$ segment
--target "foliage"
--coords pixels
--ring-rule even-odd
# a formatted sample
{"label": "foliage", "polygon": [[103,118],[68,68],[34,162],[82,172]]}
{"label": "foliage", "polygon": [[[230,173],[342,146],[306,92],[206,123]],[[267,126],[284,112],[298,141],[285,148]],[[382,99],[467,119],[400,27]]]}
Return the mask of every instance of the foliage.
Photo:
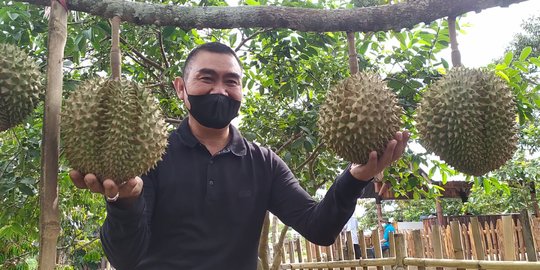
{"label": "foliage", "polygon": [[[329,151],[318,137],[316,125],[319,108],[331,86],[349,75],[346,33],[306,33],[280,29],[189,30],[170,27],[123,25],[122,30],[123,76],[143,84],[152,90],[167,118],[179,119],[187,115],[176,96],[171,84],[174,77],[181,75],[181,68],[188,52],[197,45],[210,41],[220,41],[235,49],[244,64],[244,81],[245,91],[239,127],[247,138],[275,150],[289,165],[305,188],[312,194],[321,187],[327,187],[346,164]],[[38,246],[38,205],[37,190],[40,168],[41,127],[42,108],[38,108],[33,116],[20,126],[0,134],[0,217],[0,269],[35,269]],[[420,24],[409,30],[381,32],[357,33],[355,46],[360,69],[378,72],[397,95],[404,110],[405,128],[411,131],[413,140],[418,139],[413,117],[417,105],[425,88],[440,77],[449,66],[438,54],[449,45],[448,24],[443,19],[427,24]],[[65,264],[77,269],[96,266],[103,254],[96,234],[104,217],[103,198],[75,188],[68,179],[69,164],[61,157],[60,161],[59,182],[61,221],[62,230],[59,241],[60,254]],[[109,56],[110,23],[104,19],[79,12],[70,12],[64,67],[65,98],[80,83],[93,76],[109,76]],[[513,56],[491,67],[512,84],[520,110],[520,124],[523,144],[534,150],[537,145],[539,132],[535,116],[539,105],[537,79],[530,74],[538,60],[533,52],[524,49],[515,60]],[[27,50],[45,69],[47,22],[43,8],[20,3],[0,0],[0,42],[13,43]],[[412,191],[415,197],[437,195],[438,189],[430,184],[426,192],[421,186],[427,183],[419,167],[428,163],[426,153],[416,153],[408,149],[405,157],[385,172],[385,179],[391,182],[397,194]],[[259,1],[247,0],[240,3],[247,5],[283,5],[326,9],[367,6],[390,2],[369,0],[308,2],[300,1]],[[399,202],[394,207],[401,209],[395,218],[414,220],[422,213],[432,212],[432,205],[424,203],[403,204]],[[190,6],[228,5],[225,1],[217,0],[193,1],[174,0],[158,2]],[[443,163],[435,163],[430,169],[430,173],[443,172],[443,179],[457,173]],[[497,186],[491,178],[476,179],[479,184]]]}

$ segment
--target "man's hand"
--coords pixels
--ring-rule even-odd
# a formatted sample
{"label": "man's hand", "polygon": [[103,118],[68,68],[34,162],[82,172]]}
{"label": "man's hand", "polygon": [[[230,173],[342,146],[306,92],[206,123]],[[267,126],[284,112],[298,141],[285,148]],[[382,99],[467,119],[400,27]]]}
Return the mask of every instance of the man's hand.
{"label": "man's hand", "polygon": [[365,164],[352,164],[350,171],[353,176],[357,179],[361,181],[366,181],[372,179],[376,175],[381,172],[392,163],[397,160],[401,157],[404,151],[408,141],[409,137],[408,130],[403,132],[397,132],[394,138],[388,142],[385,150],[382,156],[379,158],[376,151],[372,151],[369,156],[369,161]]}
{"label": "man's hand", "polygon": [[133,178],[125,182],[120,185],[116,185],[114,181],[110,179],[105,179],[102,184],[94,174],[87,174],[83,176],[78,170],[72,170],[69,174],[70,177],[75,186],[81,189],[88,189],[93,192],[102,194],[109,198],[115,198],[118,194],[118,203],[127,207],[131,205],[141,194],[143,186],[143,180],[139,177]]}

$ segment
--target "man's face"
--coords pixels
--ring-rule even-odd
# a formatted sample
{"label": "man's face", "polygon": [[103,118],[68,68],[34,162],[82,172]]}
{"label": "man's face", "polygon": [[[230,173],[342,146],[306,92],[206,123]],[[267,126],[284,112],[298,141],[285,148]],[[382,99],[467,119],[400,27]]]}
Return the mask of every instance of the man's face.
{"label": "man's face", "polygon": [[191,109],[187,94],[192,95],[221,94],[241,102],[242,98],[242,70],[236,59],[233,55],[205,51],[201,51],[192,59],[189,65],[184,78],[177,78],[174,83],[178,97],[183,100],[188,109]]}

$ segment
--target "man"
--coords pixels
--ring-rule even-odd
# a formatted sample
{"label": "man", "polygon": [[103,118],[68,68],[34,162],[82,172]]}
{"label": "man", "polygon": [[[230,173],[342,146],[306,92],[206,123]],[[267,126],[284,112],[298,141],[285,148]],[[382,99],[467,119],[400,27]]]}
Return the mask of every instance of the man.
{"label": "man", "polygon": [[237,114],[242,98],[242,68],[239,60],[232,49],[220,43],[208,43],[197,48],[188,55],[183,72],[183,78],[175,78],[174,85],[178,96],[189,111],[189,115],[170,136],[166,153],[156,167],[143,176],[134,178],[119,186],[110,179],[103,179],[102,183],[92,174],[82,175],[76,171],[69,172],[75,186],[104,194],[107,199],[107,217],[101,229],[101,241],[106,254],[112,264],[118,269],[225,269],[256,270],[258,241],[266,210],[270,211],[311,241],[320,245],[331,245],[353,211],[361,191],[375,175],[401,156],[408,139],[408,133],[399,133],[388,143],[384,154],[379,158],[374,150],[367,164],[350,166],[341,174],[320,203],[316,203],[302,188],[282,160],[270,150],[247,141],[230,122]]}
{"label": "man", "polygon": [[390,235],[390,233],[395,233],[395,229],[393,225],[388,218],[383,220],[384,224],[384,229],[383,238],[381,241],[381,247],[382,251],[385,251],[389,249],[390,247],[389,241]]}
{"label": "man", "polygon": [[360,259],[361,255],[361,252],[359,244],[358,233],[358,223],[355,215],[352,215],[346,224],[344,228],[345,233],[346,232],[351,232],[351,236],[353,245],[355,259]]}

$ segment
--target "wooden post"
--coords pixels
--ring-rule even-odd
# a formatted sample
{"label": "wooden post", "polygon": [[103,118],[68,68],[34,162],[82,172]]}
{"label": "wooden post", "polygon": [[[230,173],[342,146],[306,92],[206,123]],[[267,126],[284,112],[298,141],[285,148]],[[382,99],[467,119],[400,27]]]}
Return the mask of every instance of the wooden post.
{"label": "wooden post", "polygon": [[390,233],[389,236],[389,257],[394,257],[395,255],[395,248],[396,250],[395,241],[395,235],[394,233]]}
{"label": "wooden post", "polygon": [[520,215],[520,219],[522,226],[523,239],[525,244],[526,250],[527,260],[532,262],[536,262],[537,261],[537,257],[534,244],[534,239],[531,228],[532,228],[531,225],[528,212],[527,209],[525,209],[521,211]]}
{"label": "wooden post", "polygon": [[515,252],[514,229],[514,223],[512,217],[513,216],[507,215],[506,216],[502,216],[502,226],[503,248],[503,260],[508,261],[514,261],[515,259]]}
{"label": "wooden post", "polygon": [[441,228],[444,228],[446,225],[445,219],[444,218],[442,206],[439,199],[435,199],[436,201],[436,209],[438,224]]}
{"label": "wooden post", "polygon": [[[372,236],[371,234],[372,239],[372,243],[373,245],[375,258],[382,258],[382,252],[381,247],[379,233],[379,229],[378,231],[377,229],[372,231]],[[377,266],[377,270],[381,270],[384,268],[381,266]]]}
{"label": "wooden post", "polygon": [[342,238],[340,234],[337,240],[337,260],[342,260],[344,259],[343,244]]}
{"label": "wooden post", "polygon": [[[307,262],[313,262],[312,249],[312,244],[306,239],[304,239],[305,243],[306,250]],[[312,270],[310,267],[308,270]]]}
{"label": "wooden post", "polygon": [[[366,242],[365,240],[364,231],[363,230],[359,230],[359,243],[361,254],[361,259],[365,259],[369,258],[367,256]],[[362,270],[368,270],[368,267],[362,267]]]}
{"label": "wooden post", "polygon": [[295,245],[297,249],[296,248],[298,261],[300,263],[304,262],[303,261],[302,249],[301,245],[300,238],[297,238],[295,241]]}
{"label": "wooden post", "polygon": [[294,248],[294,240],[290,239],[288,242],[289,254],[289,262],[291,263],[295,263]]}
{"label": "wooden post", "polygon": [[[422,239],[421,232],[420,230],[413,230],[412,233],[414,249],[414,257],[417,258],[424,258],[424,248]],[[425,270],[425,267],[419,265],[418,270]]]}
{"label": "wooden post", "polygon": [[394,233],[395,246],[395,250],[396,264],[395,268],[391,268],[394,270],[404,270],[405,268],[404,260],[407,255],[405,241],[403,234],[399,233],[395,234]]}
{"label": "wooden post", "polygon": [[58,200],[58,167],[60,132],[60,118],[62,99],[63,77],[63,64],[64,52],[67,36],[67,20],[68,12],[59,2],[52,0],[51,5],[49,23],[47,70],[47,87],[45,97],[43,129],[41,163],[41,178],[39,183],[40,221],[39,270],[52,270],[56,268],[57,246],[57,242],[60,231]]}
{"label": "wooden post", "polygon": [[351,260],[355,259],[354,252],[354,246],[352,240],[352,231],[347,231],[346,233],[346,237],[347,255],[346,259]]}
{"label": "wooden post", "polygon": [[471,217],[470,220],[470,226],[473,238],[474,243],[475,259],[478,260],[485,260],[485,256],[484,249],[482,243],[480,231],[480,226],[477,217]]}
{"label": "wooden post", "polygon": [[322,260],[321,249],[319,248],[322,248],[318,245],[315,245],[315,254],[317,262],[321,262]]}
{"label": "wooden post", "polygon": [[[437,259],[442,259],[442,249],[441,232],[440,234],[441,227],[438,225],[434,225],[432,228],[432,242],[434,254],[434,258]],[[435,268],[438,270],[444,270],[442,269],[444,268],[440,267]]]}
{"label": "wooden post", "polygon": [[[459,221],[451,221],[450,223],[451,233],[453,248],[454,259],[463,260],[464,258],[463,248],[462,243],[460,226]],[[456,270],[466,270],[463,268],[459,268]]]}

